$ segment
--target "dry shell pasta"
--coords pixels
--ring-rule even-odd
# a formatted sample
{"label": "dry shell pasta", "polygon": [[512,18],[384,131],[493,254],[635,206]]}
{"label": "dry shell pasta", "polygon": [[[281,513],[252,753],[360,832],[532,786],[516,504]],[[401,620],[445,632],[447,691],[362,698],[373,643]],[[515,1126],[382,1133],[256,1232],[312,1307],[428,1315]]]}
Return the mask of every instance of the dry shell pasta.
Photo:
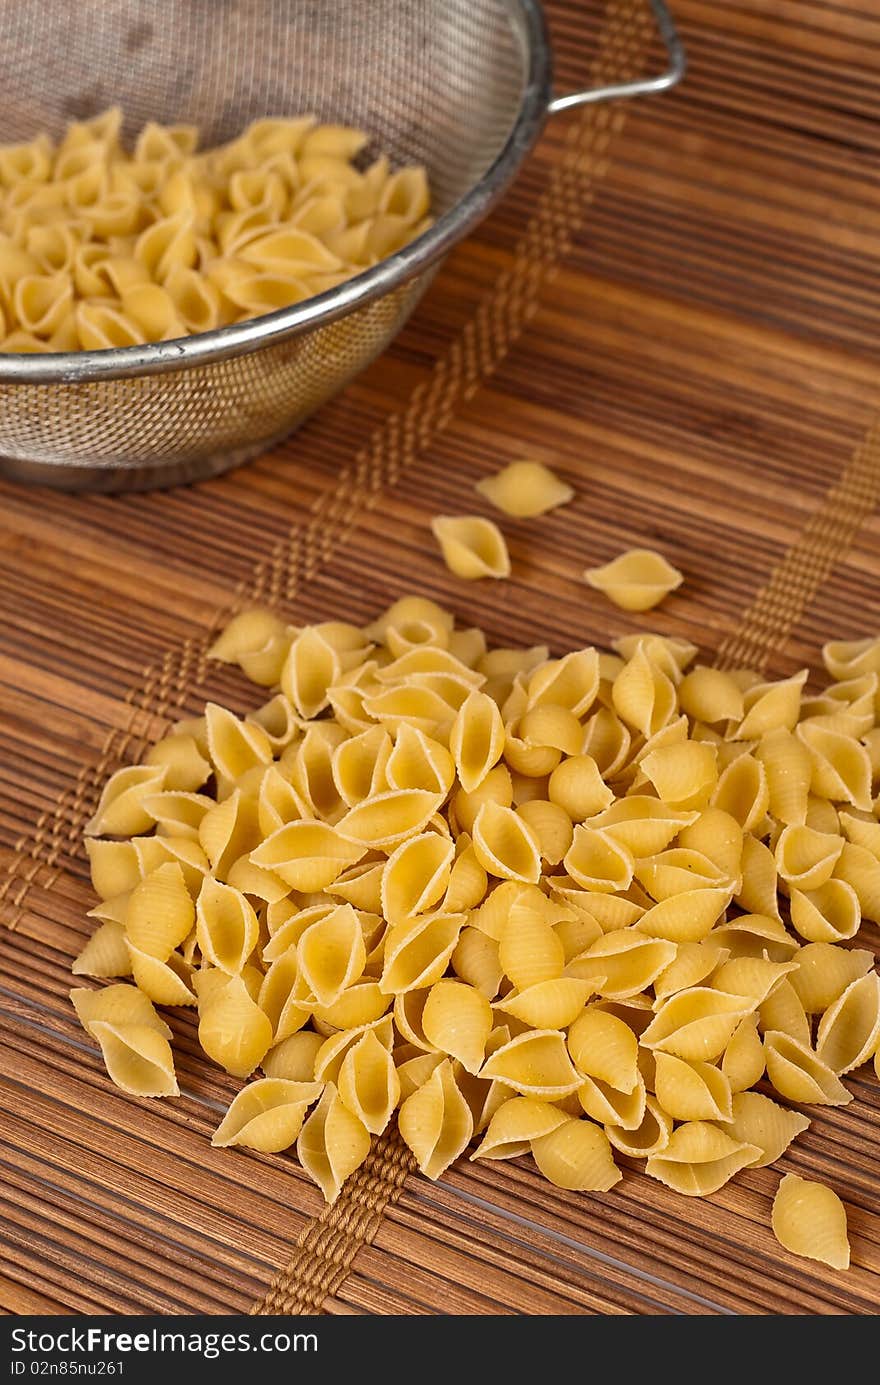
{"label": "dry shell pasta", "polygon": [[574,490],[540,462],[519,461],[511,463],[495,475],[477,483],[476,489],[503,513],[517,517],[535,517],[566,503],[573,498]]}
{"label": "dry shell pasta", "polygon": [[[809,1107],[850,1102],[847,1075],[879,1059],[880,984],[872,950],[858,946],[864,923],[880,921],[880,821],[864,785],[880,773],[879,641],[832,650],[842,676],[823,692],[806,691],[804,673],[769,681],[748,669],[721,673],[696,663],[693,645],[645,632],[617,640],[614,654],[584,648],[553,658],[545,647],[494,649],[429,599],[403,597],[364,630],[341,621],[296,626],[269,612],[243,612],[217,640],[215,656],[236,663],[262,691],[244,718],[215,703],[172,728],[142,764],[118,770],[104,790],[87,836],[97,927],[73,967],[110,985],[73,991],[74,1005],[114,1081],[134,1097],[177,1093],[170,1033],[155,1004],[195,1009],[203,1054],[242,1082],[214,1141],[274,1155],[292,1149],[330,1202],[394,1120],[423,1174],[435,1179],[478,1138],[474,1159],[530,1158],[545,1177],[569,1191],[609,1192],[619,1178],[616,1154],[642,1161],[645,1173],[684,1196],[712,1195],[741,1169],[773,1164],[809,1124]],[[843,1265],[841,1225],[827,1188],[795,1200],[786,1180],[773,1221],[784,1246]]]}
{"label": "dry shell pasta", "polygon": [[589,569],[583,575],[590,586],[603,593],[616,605],[627,611],[640,612],[653,608],[668,594],[681,584],[684,576],[661,555],[648,549],[631,549],[603,566]]}
{"label": "dry shell pasta", "polygon": [[505,541],[500,531],[492,521],[476,516],[438,516],[432,522],[431,528],[447,566],[454,575],[471,580],[487,577],[504,578],[510,575],[510,562]]}

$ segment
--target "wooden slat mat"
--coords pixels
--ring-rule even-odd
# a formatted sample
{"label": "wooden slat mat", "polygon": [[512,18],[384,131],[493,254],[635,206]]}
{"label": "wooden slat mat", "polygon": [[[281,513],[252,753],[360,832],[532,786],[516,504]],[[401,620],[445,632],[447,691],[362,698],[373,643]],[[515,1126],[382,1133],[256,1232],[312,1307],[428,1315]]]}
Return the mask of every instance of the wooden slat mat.
{"label": "wooden slat mat", "polygon": [[[638,628],[579,580],[580,571],[634,542],[660,546],[686,573],[686,585],[651,618],[657,629],[698,640],[709,657],[758,661],[775,674],[818,663],[821,642],[877,628],[879,611],[880,216],[880,18],[873,0],[675,0],[692,66],[686,85],[672,96],[574,113],[553,123],[509,198],[475,237],[454,253],[409,327],[377,364],[274,454],[211,484],[165,494],[91,499],[0,487],[0,872],[4,929],[0,930],[0,1304],[8,1311],[298,1311],[408,1313],[874,1313],[880,1305],[880,1092],[874,1079],[856,1079],[853,1105],[819,1113],[783,1166],[830,1180],[848,1201],[855,1267],[845,1276],[785,1256],[767,1229],[777,1171],[748,1171],[707,1202],[686,1202],[634,1171],[610,1195],[569,1195],[541,1182],[525,1163],[459,1166],[435,1186],[414,1174],[397,1139],[385,1138],[330,1214],[291,1159],[212,1150],[208,1135],[235,1086],[197,1055],[191,1019],[175,1022],[183,1098],[164,1104],[134,1102],[112,1088],[66,1001],[70,961],[85,937],[90,896],[80,831],[104,777],[209,694],[245,709],[245,683],[205,661],[208,637],[242,602],[271,601],[293,619],[364,618],[413,588],[435,597],[503,642],[547,640],[558,650]],[[427,528],[432,513],[480,509],[472,482],[524,453],[548,461],[577,487],[577,502],[540,522],[507,523],[515,572],[510,583],[460,584],[439,563]],[[559,86],[639,72],[658,58],[640,0],[553,0]]]}

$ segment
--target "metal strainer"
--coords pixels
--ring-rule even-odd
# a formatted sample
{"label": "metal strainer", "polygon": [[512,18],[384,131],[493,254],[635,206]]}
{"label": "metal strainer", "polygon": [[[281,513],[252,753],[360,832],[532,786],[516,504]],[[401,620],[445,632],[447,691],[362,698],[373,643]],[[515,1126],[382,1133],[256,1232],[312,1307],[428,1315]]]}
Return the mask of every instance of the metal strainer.
{"label": "metal strainer", "polygon": [[424,235],[375,267],[320,296],[254,320],[181,340],[122,349],[46,355],[0,355],[0,474],[74,489],[129,490],[204,478],[252,457],[297,426],[383,349],[414,307],[444,254],[482,218],[510,181],[539,133],[547,113],[611,96],[661,90],[676,83],[683,70],[683,55],[663,0],[651,1],[670,59],[663,75],[552,99],[550,54],[540,0],[79,0],[75,7],[24,0],[4,8],[0,49],[0,139],[27,140],[42,129],[58,136],[67,122],[119,103],[129,138],[148,120],[196,123],[205,146],[230,139],[255,117],[311,111],[322,120],[360,125],[395,163],[423,162],[428,169],[436,222]]}

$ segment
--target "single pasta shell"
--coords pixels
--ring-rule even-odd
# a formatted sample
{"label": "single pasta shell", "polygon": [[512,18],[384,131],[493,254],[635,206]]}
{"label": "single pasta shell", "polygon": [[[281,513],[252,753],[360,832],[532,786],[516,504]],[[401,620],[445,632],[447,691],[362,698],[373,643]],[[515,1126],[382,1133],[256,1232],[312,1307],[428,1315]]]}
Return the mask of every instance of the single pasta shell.
{"label": "single pasta shell", "polygon": [[299,1135],[308,1106],[320,1097],[322,1089],[321,1083],[293,1081],[266,1077],[249,1084],[236,1096],[212,1139],[212,1145],[221,1147],[240,1145],[267,1153],[276,1153],[290,1147]]}
{"label": "single pasta shell", "polygon": [[304,1170],[321,1189],[326,1201],[332,1204],[337,1198],[345,1181],[367,1158],[371,1145],[370,1135],[363,1123],[347,1109],[333,1083],[327,1083],[321,1099],[304,1124],[297,1140],[297,1155]]}
{"label": "single pasta shell", "polygon": [[603,566],[585,570],[583,577],[589,585],[605,594],[614,604],[627,611],[642,612],[651,609],[684,581],[683,574],[676,569],[661,555],[652,550],[635,548],[627,551]]}
{"label": "single pasta shell", "polygon": [[755,750],[755,757],[764,767],[767,779],[770,811],[777,820],[788,825],[801,825],[805,820],[812,770],[810,757],[803,743],[787,729],[781,727],[764,735]]}
{"label": "single pasta shell", "polygon": [[492,1009],[487,1000],[473,987],[459,981],[446,979],[437,982],[431,989],[427,997],[422,1015],[422,1026],[426,1039],[440,1050],[456,1058],[469,1073],[476,1074],[483,1064],[487,1041],[493,1025]]}
{"label": "single pasta shell", "polygon": [[633,926],[640,932],[651,937],[667,939],[676,943],[696,943],[707,937],[730,902],[731,894],[730,889],[709,887],[701,889],[689,890],[673,895],[649,908]]}
{"label": "single pasta shell", "polygon": [[170,861],[158,866],[133,889],[126,913],[125,925],[127,939],[138,949],[163,961],[185,940],[193,925],[196,913],[179,864]]}
{"label": "single pasta shell", "polygon": [[302,1083],[314,1081],[316,1057],[323,1043],[321,1035],[304,1030],[290,1036],[271,1049],[264,1058],[261,1065],[266,1076]]}
{"label": "single pasta shell", "polygon": [[751,831],[764,817],[769,807],[769,790],[766,772],[763,765],[749,754],[743,754],[723,769],[710,801],[715,806],[731,815],[747,833]]}
{"label": "single pasta shell", "polygon": [[581,1014],[592,990],[592,983],[563,976],[538,982],[521,991],[511,991],[495,1007],[534,1028],[543,1029],[563,1029],[574,1022]]}
{"label": "single pasta shell", "polygon": [[832,878],[816,889],[808,891],[792,888],[790,896],[790,911],[792,924],[799,934],[809,942],[823,942],[834,943],[847,940],[855,936],[861,923],[861,911],[857,894],[851,885],[842,880]]}
{"label": "single pasta shell", "polygon": [[510,560],[503,535],[492,521],[476,516],[436,516],[431,523],[432,532],[441,550],[444,561],[454,575],[469,580],[484,578],[504,578],[510,575]]}
{"label": "single pasta shell", "polygon": [[673,1124],[672,1118],[664,1112],[652,1094],[647,1094],[646,1106],[641,1125],[636,1130],[626,1131],[622,1127],[609,1124],[605,1126],[606,1133],[612,1146],[622,1153],[634,1157],[649,1157],[660,1152],[667,1147],[671,1135]]}
{"label": "single pasta shell", "polygon": [[688,1196],[707,1196],[719,1190],[740,1169],[752,1163],[761,1153],[757,1147],[737,1141],[709,1122],[695,1121],[685,1123],[677,1128],[662,1151],[648,1159],[645,1172],[677,1191]]}
{"label": "single pasta shell", "polygon": [[561,977],[564,965],[564,949],[563,944],[550,925],[541,915],[530,908],[527,896],[520,894],[515,897],[507,918],[503,925],[499,942],[499,960],[504,972],[519,991],[525,990],[539,982]]}
{"label": "single pasta shell", "polygon": [[491,1002],[497,996],[503,976],[503,970],[500,962],[498,944],[478,929],[468,926],[463,929],[451,958],[451,965],[457,976],[474,987]]}
{"label": "single pasta shell", "polygon": [[323,890],[335,880],[347,866],[352,865],[364,855],[365,847],[339,835],[336,829],[318,822],[296,821],[283,825],[251,853],[251,860],[256,864],[274,871],[294,889],[306,893]]}
{"label": "single pasta shell", "polygon": [[858,1067],[869,1059],[880,1043],[880,976],[873,970],[851,983],[823,1015],[818,1025],[816,1050],[817,1056],[837,1073],[846,1073]]}
{"label": "single pasta shell", "polygon": [[573,1022],[569,1031],[567,1040],[569,1052],[578,1071],[583,1074],[600,1080],[622,1093],[631,1093],[638,1083],[638,1039],[626,1023],[615,1015],[591,1007]]}
{"label": "single pasta shell", "polygon": [[690,809],[706,805],[718,779],[717,752],[711,744],[691,741],[681,745],[675,745],[656,749],[642,759],[641,767],[654,786],[661,800],[673,807]]}
{"label": "single pasta shell", "polygon": [[386,939],[383,971],[379,983],[381,990],[388,995],[430,986],[441,978],[454,950],[466,918],[464,914],[448,914],[440,912],[432,915],[424,915],[390,929]]}
{"label": "single pasta shell", "polygon": [[516,1157],[529,1152],[531,1141],[550,1133],[569,1119],[556,1105],[534,1098],[516,1096],[507,1098],[493,1115],[481,1143],[471,1156],[472,1161],[480,1158],[501,1159]]}
{"label": "single pasta shell", "polygon": [[764,1049],[757,1027],[757,1015],[752,1015],[745,1018],[736,1029],[722,1056],[721,1069],[735,1094],[753,1087],[763,1076],[765,1065]]}
{"label": "single pasta shell", "polygon": [[348,1029],[371,1023],[384,1015],[391,1003],[391,997],[382,992],[378,982],[371,980],[362,980],[347,987],[333,1004],[325,1006],[319,1004],[312,1007],[313,1018],[338,1029]]}
{"label": "single pasta shell", "polygon": [[473,1133],[473,1117],[469,1106],[456,1084],[449,1060],[444,1060],[435,1069],[428,1081],[403,1102],[398,1114],[398,1127],[402,1138],[412,1151],[422,1172],[435,1181],[465,1149]]}
{"label": "single pasta shell", "polygon": [[477,483],[475,488],[503,513],[516,517],[534,518],[564,504],[573,498],[574,490],[543,464],[536,461],[523,460],[511,463],[494,475]]}
{"label": "single pasta shell", "polygon": [[479,1073],[483,1078],[496,1080],[524,1095],[554,1099],[577,1091],[581,1081],[569,1058],[562,1033],[558,1031],[534,1031],[521,1034],[489,1056]]}
{"label": "single pasta shell", "polygon": [[838,1270],[847,1270],[851,1262],[845,1209],[839,1197],[829,1188],[812,1180],[806,1180],[794,1174],[787,1174],[782,1178],[774,1199],[772,1211],[772,1228],[778,1242],[793,1254],[818,1261]]}
{"label": "single pasta shell", "polygon": [[788,1100],[809,1104],[844,1105],[853,1099],[829,1065],[815,1054],[808,1045],[778,1031],[767,1031],[764,1040],[766,1065],[768,1078],[777,1092]]}
{"label": "single pasta shell", "polygon": [[761,1155],[753,1161],[753,1167],[763,1167],[774,1163],[798,1135],[808,1128],[810,1123],[807,1117],[783,1107],[758,1092],[744,1091],[733,1095],[731,1115],[723,1121],[725,1130],[735,1139],[758,1147]]}
{"label": "single pasta shell", "polygon": [[505,729],[498,706],[492,698],[479,691],[472,691],[457,712],[451,731],[449,746],[462,787],[468,792],[476,790],[503,754],[505,742]]}
{"label": "single pasta shell", "polygon": [[241,970],[249,959],[258,941],[259,925],[254,909],[242,893],[238,890],[206,876],[198,897],[196,911],[196,935],[199,948],[205,961],[232,974]]}
{"label": "single pasta shell", "polygon": [[129,949],[133,979],[138,988],[154,1002],[158,1004],[174,1006],[188,1006],[196,1004],[196,998],[190,988],[191,970],[178,953],[172,953],[166,961],[162,961],[129,945]]}
{"label": "single pasta shell", "polygon": [[836,834],[819,832],[805,824],[801,826],[785,826],[776,844],[775,857],[779,874],[788,884],[801,890],[816,890],[830,879],[843,849],[843,840]]}
{"label": "single pasta shell", "polygon": [[601,893],[621,893],[630,886],[633,876],[633,859],[628,850],[606,832],[583,825],[575,827],[572,845],[564,858],[563,864],[570,877],[585,890]]}
{"label": "single pasta shell", "polygon": [[93,1020],[89,1026],[90,1031],[99,1042],[108,1074],[116,1085],[130,1094],[145,1097],[180,1095],[174,1071],[173,1057],[167,1038],[151,1026],[126,1023],[113,1024],[103,1020]]}
{"label": "single pasta shell", "polygon": [[697,813],[671,808],[657,799],[641,794],[631,794],[614,801],[590,821],[589,827],[600,829],[634,856],[641,858],[655,855],[664,850],[677,835],[696,820]]}
{"label": "single pasta shell", "polygon": [[527,823],[513,809],[488,801],[480,808],[473,826],[473,847],[478,861],[489,874],[502,878],[527,883],[537,883],[541,873],[541,858],[539,845]]}
{"label": "single pasta shell", "polygon": [[305,930],[297,946],[299,967],[303,980],[320,1005],[329,1006],[338,1001],[348,987],[358,980],[363,971],[366,960],[366,951],[363,933],[358,915],[350,904],[342,904]]}
{"label": "single pasta shell", "polygon": [[122,922],[107,919],[98,928],[79,953],[71,967],[73,974],[102,978],[126,976],[131,975],[131,963]]}
{"label": "single pasta shell", "polygon": [[372,1134],[380,1134],[387,1125],[400,1097],[400,1082],[391,1053],[385,1047],[372,1029],[367,1029],[357,1043],[350,1047],[342,1062],[337,1080],[340,1098],[349,1110],[358,1117]]}
{"label": "single pasta shell", "polygon": [[779,986],[786,975],[797,970],[798,963],[794,961],[784,962],[774,962],[765,958],[739,957],[723,963],[713,977],[713,985],[716,989],[735,995],[742,995],[760,1005]]}
{"label": "single pasta shell", "polygon": [[203,1007],[200,999],[199,1042],[207,1055],[233,1075],[246,1078],[261,1062],[273,1042],[272,1023],[253,999],[242,976],[228,977],[224,975],[222,983]]}
{"label": "single pasta shell", "polygon": [[689,1062],[658,1050],[656,1054],[655,1093],[660,1104],[674,1119],[683,1121],[710,1120],[731,1121],[733,1114],[730,1082],[719,1069],[711,1064],[699,1061]]}
{"label": "single pasta shell", "polygon": [[145,797],[160,790],[165,776],[164,766],[158,765],[138,765],[119,770],[107,781],[94,815],[83,829],[88,836],[133,836],[150,830],[154,825],[154,818],[145,808],[143,802]]}
{"label": "single pasta shell", "polygon": [[578,1191],[607,1191],[621,1179],[622,1174],[615,1164],[608,1137],[602,1129],[588,1120],[570,1119],[549,1133],[532,1140],[531,1151],[539,1170],[555,1186]]}
{"label": "single pasta shell", "polygon": [[685,675],[679,687],[679,700],[682,710],[694,721],[713,723],[728,721],[738,721],[743,715],[743,695],[735,680],[726,672],[706,666],[698,666]]}
{"label": "single pasta shell", "polygon": [[678,944],[675,958],[654,982],[655,1000],[657,1006],[676,992],[699,985],[729,956],[728,950],[710,938],[703,941]]}
{"label": "single pasta shell", "polygon": [[82,1026],[95,1037],[91,1027],[94,1021],[106,1022],[114,1026],[129,1024],[151,1027],[167,1039],[171,1039],[171,1030],[158,1014],[149,998],[132,985],[121,983],[97,989],[75,988],[70,993],[70,997]]}
{"label": "single pasta shell", "polygon": [[405,841],[392,852],[384,868],[381,891],[381,912],[389,923],[395,923],[426,911],[440,900],[448,885],[455,848],[453,842],[430,830]]}
{"label": "single pasta shell", "polygon": [[639,1041],[646,1047],[670,1053],[688,1061],[714,1062],[721,1055],[739,1024],[755,1007],[751,1001],[741,996],[731,995],[705,987],[696,987],[678,993],[663,1003]]}
{"label": "single pasta shell", "polygon": [[393,846],[423,830],[429,820],[439,808],[444,795],[424,790],[405,789],[382,793],[359,804],[344,815],[337,824],[335,831],[341,839],[365,850]]}
{"label": "single pasta shell", "polygon": [[566,974],[591,982],[597,993],[608,999],[625,999],[639,994],[648,988],[672,961],[676,953],[676,944],[667,940],[645,937],[632,930],[622,930],[606,933],[566,967]]}
{"label": "single pasta shell", "polygon": [[865,949],[845,949],[825,943],[811,943],[801,948],[797,955],[798,966],[791,976],[791,984],[808,1014],[824,1013],[852,981],[868,973],[873,967],[873,954]]}
{"label": "single pasta shell", "polygon": [[646,1107],[646,1084],[639,1073],[634,1089],[630,1093],[624,1094],[607,1084],[586,1076],[577,1092],[578,1101],[585,1113],[602,1125],[609,1124],[624,1130],[637,1130],[642,1124]]}

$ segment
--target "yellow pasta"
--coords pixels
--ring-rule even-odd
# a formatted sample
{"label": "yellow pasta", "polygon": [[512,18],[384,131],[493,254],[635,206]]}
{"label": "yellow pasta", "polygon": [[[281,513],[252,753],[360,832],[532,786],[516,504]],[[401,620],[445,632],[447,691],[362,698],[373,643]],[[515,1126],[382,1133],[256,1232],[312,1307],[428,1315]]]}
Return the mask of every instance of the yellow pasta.
{"label": "yellow pasta", "polygon": [[346,903],[339,906],[323,918],[312,923],[301,936],[297,945],[297,962],[303,983],[321,1006],[330,1006],[340,999],[344,991],[360,978],[366,962],[366,949],[360,921],[353,907]]}
{"label": "yellow pasta", "polygon": [[573,489],[557,477],[549,468],[538,462],[524,460],[511,463],[495,475],[477,483],[476,489],[506,515],[524,518],[532,518],[543,514],[570,501],[574,495]]}
{"label": "yellow pasta", "polygon": [[166,1038],[151,1026],[95,1020],[90,1023],[90,1031],[100,1044],[107,1072],[116,1085],[130,1094],[142,1097],[179,1095],[170,1046]]}
{"label": "yellow pasta", "polygon": [[132,836],[152,829],[155,820],[144,806],[144,799],[160,789],[164,778],[162,765],[132,766],[119,770],[108,780],[94,814],[85,827],[85,834],[99,836]]}
{"label": "yellow pasta", "polygon": [[846,1073],[868,1061],[880,1043],[880,976],[873,970],[849,984],[841,994],[825,1011],[818,1025],[816,1045],[816,1056],[827,1064],[838,1074]]}
{"label": "yellow pasta", "polygon": [[[199,1042],[207,1055],[233,1075],[247,1077],[262,1061],[273,1042],[273,1025],[254,998],[243,975],[228,976],[218,970],[212,974],[223,979],[203,991],[199,988]],[[201,972],[201,977],[210,976],[211,972]]]}
{"label": "yellow pasta", "polygon": [[699,665],[684,676],[678,690],[680,706],[692,720],[710,724],[741,720],[744,711],[743,694],[732,676],[720,670]]}
{"label": "yellow pasta", "polygon": [[532,1140],[539,1139],[565,1123],[569,1118],[556,1106],[549,1102],[530,1097],[514,1096],[504,1101],[491,1118],[483,1139],[470,1158],[506,1159],[529,1153]]}
{"label": "yellow pasta", "polygon": [[774,1234],[781,1245],[794,1254],[826,1264],[837,1270],[849,1269],[850,1253],[845,1209],[838,1195],[825,1185],[788,1173],[782,1178],[774,1199],[772,1211],[772,1225]]}
{"label": "yellow pasta", "polygon": [[[116,775],[102,797],[87,847],[99,904],[90,912],[98,929],[74,965],[79,974],[131,976],[134,984],[73,993],[84,1024],[101,1044],[110,1075],[133,1094],[172,1094],[176,1087],[167,1033],[152,1004],[198,1007],[200,1042],[207,1056],[240,1078],[263,1069],[233,1103],[217,1139],[275,1152],[296,1141],[302,1163],[330,1199],[394,1117],[423,1170],[435,1177],[479,1135],[478,1159],[532,1154],[544,1175],[564,1188],[608,1190],[617,1179],[613,1151],[646,1161],[648,1173],[687,1195],[711,1194],[740,1168],[774,1163],[807,1120],[753,1088],[765,1075],[782,1102],[842,1104],[851,1098],[840,1078],[878,1053],[880,986],[870,950],[853,945],[864,920],[880,919],[880,830],[864,777],[880,782],[880,704],[873,667],[806,698],[802,674],[767,684],[750,669],[722,675],[696,664],[693,645],[643,632],[617,640],[614,655],[583,648],[553,659],[545,648],[496,650],[425,598],[402,598],[366,629],[337,620],[296,629],[270,613],[245,611],[216,642],[215,655],[240,666],[263,691],[244,719],[217,705],[176,724],[143,763]],[[264,175],[239,149],[229,232],[270,259],[282,243],[308,252],[317,227],[341,216],[332,191],[312,190],[296,206],[302,239],[273,240],[259,199],[299,194],[280,163]],[[156,184],[166,220],[196,206],[178,158],[167,187]],[[50,273],[71,251],[61,236],[33,240]],[[421,194],[404,179],[394,188],[395,209]],[[259,138],[293,137],[285,124]],[[373,183],[351,185],[367,201]]]}
{"label": "yellow pasta", "polygon": [[212,1145],[221,1146],[239,1145],[268,1153],[279,1152],[290,1147],[300,1133],[308,1106],[320,1098],[322,1088],[320,1083],[265,1077],[245,1086],[233,1100],[222,1122],[212,1137]]}
{"label": "yellow pasta", "polygon": [[578,1191],[607,1191],[619,1181],[622,1175],[614,1162],[608,1137],[598,1126],[587,1120],[569,1119],[548,1133],[531,1139],[531,1153],[538,1167],[545,1177],[557,1186]]}
{"label": "yellow pasta", "polygon": [[384,1046],[373,1030],[368,1028],[357,1042],[348,1049],[340,1067],[337,1082],[340,1099],[352,1114],[357,1117],[371,1134],[379,1134],[385,1129],[399,1101],[401,1089],[400,1082],[391,1052]]}
{"label": "yellow pasta", "polygon": [[654,607],[681,584],[684,576],[657,552],[645,549],[630,549],[606,565],[585,571],[584,578],[590,586],[603,593],[616,605],[627,611],[642,612]]}
{"label": "yellow pasta", "polygon": [[853,1098],[837,1077],[832,1067],[814,1052],[808,1043],[783,1032],[767,1030],[764,1041],[767,1075],[775,1090],[788,1100],[804,1103],[839,1105],[848,1103]]}
{"label": "yellow pasta", "polygon": [[840,949],[828,943],[810,943],[797,953],[798,967],[791,975],[791,983],[807,1014],[823,1014],[840,996],[851,982],[869,973],[873,965],[873,954],[865,949]]}
{"label": "yellow pasta", "polygon": [[71,965],[73,974],[105,978],[131,975],[131,961],[123,923],[112,919],[106,919],[92,935]]}
{"label": "yellow pasta", "polygon": [[693,987],[676,994],[662,1004],[640,1040],[643,1046],[672,1054],[685,1060],[712,1062],[720,1057],[741,1022],[757,1006],[746,997],[729,994],[706,987]]}
{"label": "yellow pasta", "polygon": [[705,1121],[690,1121],[679,1126],[661,1151],[647,1158],[646,1172],[676,1191],[691,1196],[706,1196],[718,1190],[739,1170],[753,1163],[762,1153],[758,1147],[734,1138],[717,1126]]}
{"label": "yellow pasta", "polygon": [[744,1018],[733,1034],[724,1051],[721,1062],[721,1071],[729,1082],[733,1094],[746,1091],[760,1081],[765,1069],[765,1058],[763,1045],[758,1030],[758,1016],[753,1014]]}
{"label": "yellow pasta", "polygon": [[320,1188],[327,1203],[333,1203],[339,1195],[344,1182],[367,1158],[370,1148],[370,1134],[363,1122],[346,1107],[333,1083],[328,1081],[318,1104],[303,1125],[296,1143],[297,1153],[302,1167]]}
{"label": "yellow pasta", "polygon": [[762,1167],[774,1163],[785,1151],[794,1139],[810,1125],[809,1119],[797,1112],[790,1111],[758,1092],[744,1091],[733,1095],[731,1113],[723,1121],[725,1131],[735,1139],[756,1147],[761,1152],[752,1162],[753,1167]]}
{"label": "yellow pasta", "polygon": [[301,1083],[314,1081],[316,1059],[323,1042],[322,1037],[313,1031],[301,1030],[285,1039],[266,1054],[261,1065],[266,1077]]}
{"label": "yellow pasta", "polygon": [[558,1031],[539,1031],[535,1030],[519,1035],[490,1055],[481,1069],[481,1076],[498,1081],[522,1094],[555,1100],[577,1091],[581,1081],[569,1058],[562,1033]]}
{"label": "yellow pasta", "polygon": [[475,988],[457,980],[448,979],[437,982],[428,993],[422,1014],[422,1027],[425,1036],[433,1046],[457,1059],[469,1073],[476,1074],[483,1064],[488,1039],[493,1026],[492,1010],[486,998]]}
{"label": "yellow pasta", "polygon": [[500,878],[527,883],[536,883],[541,873],[541,856],[539,844],[525,820],[513,810],[490,801],[480,808],[473,825],[473,848],[478,861],[489,874]]}
{"label": "yellow pasta", "polygon": [[[342,281],[402,246],[429,225],[429,192],[424,168],[412,166],[393,171],[383,156],[362,173],[351,163],[367,141],[366,133],[316,125],[312,117],[255,121],[240,137],[217,149],[197,154],[198,132],[194,126],[164,127],[148,122],[128,154],[118,138],[122,112],[115,110],[99,120],[70,126],[56,149],[48,137],[0,148],[0,165],[7,188],[0,233],[10,248],[3,256],[3,283],[9,318],[2,346],[6,351],[52,351],[125,346],[206,331],[254,314],[286,306]],[[247,673],[273,683],[268,671],[280,652],[269,646],[241,649]]]}
{"label": "yellow pasta", "polygon": [[674,1120],[687,1121],[714,1120],[729,1123],[733,1114],[731,1084],[722,1070],[708,1062],[697,1060],[688,1061],[658,1050],[655,1055],[656,1068],[655,1081],[655,1094],[660,1105]]}
{"label": "yellow pasta", "polygon": [[389,924],[397,923],[428,910],[441,899],[448,887],[455,848],[452,841],[435,832],[429,831],[410,838],[395,849],[389,857],[383,869],[381,889],[381,912]]}
{"label": "yellow pasta", "polygon": [[510,576],[510,561],[503,535],[493,522],[477,516],[438,516],[432,521],[431,528],[447,566],[454,575],[470,580],[489,577],[498,579]]}
{"label": "yellow pasta", "polygon": [[456,1084],[451,1062],[445,1059],[434,1070],[427,1082],[410,1095],[400,1108],[398,1119],[400,1134],[413,1153],[420,1169],[427,1177],[436,1180],[467,1146],[473,1133],[473,1117],[467,1102]]}

